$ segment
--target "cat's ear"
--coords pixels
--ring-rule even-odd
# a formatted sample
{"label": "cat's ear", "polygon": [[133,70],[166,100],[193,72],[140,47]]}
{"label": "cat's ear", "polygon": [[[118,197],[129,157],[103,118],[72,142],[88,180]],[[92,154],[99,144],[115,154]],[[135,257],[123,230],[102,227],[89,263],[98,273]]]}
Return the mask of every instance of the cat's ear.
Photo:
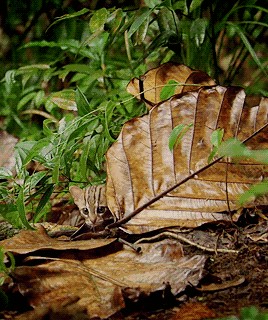
{"label": "cat's ear", "polygon": [[71,186],[69,189],[69,191],[74,200],[75,203],[78,207],[80,203],[81,204],[84,203],[85,199],[84,197],[84,193],[85,191],[79,187],[77,186]]}

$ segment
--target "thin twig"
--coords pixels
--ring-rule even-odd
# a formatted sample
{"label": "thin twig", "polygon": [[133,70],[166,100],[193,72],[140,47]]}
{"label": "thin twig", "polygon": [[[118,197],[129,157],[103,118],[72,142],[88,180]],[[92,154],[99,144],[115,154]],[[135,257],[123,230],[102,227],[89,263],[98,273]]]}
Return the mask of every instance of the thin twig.
{"label": "thin twig", "polygon": [[148,238],[142,238],[136,241],[135,244],[137,244],[145,241],[149,241],[156,240],[163,236],[170,237],[175,239],[180,240],[191,245],[200,249],[204,251],[212,252],[217,253],[219,252],[224,253],[237,253],[240,251],[236,250],[220,248],[212,248],[206,247],[194,242],[183,236],[172,232],[166,231],[164,232]]}

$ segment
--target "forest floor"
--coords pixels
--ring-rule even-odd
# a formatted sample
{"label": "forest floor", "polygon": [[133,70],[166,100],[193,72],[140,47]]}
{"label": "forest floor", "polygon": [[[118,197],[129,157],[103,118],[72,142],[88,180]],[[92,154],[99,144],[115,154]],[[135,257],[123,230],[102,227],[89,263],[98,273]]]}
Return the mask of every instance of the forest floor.
{"label": "forest floor", "polygon": [[[268,248],[267,244],[268,240],[268,221],[255,216],[250,218],[252,221],[242,218],[238,224],[226,228],[226,225],[217,225],[217,234],[227,234],[231,241],[235,242],[237,247],[240,247],[238,254],[230,253],[206,253],[207,257],[207,261],[204,272],[204,277],[198,287],[194,288],[189,285],[183,293],[183,296],[178,297],[171,307],[164,307],[156,311],[147,311],[144,305],[140,305],[134,310],[125,310],[125,312],[110,319],[125,319],[130,320],[135,319],[144,320],[149,319],[164,320],[169,319],[192,320],[221,318],[225,318],[229,316],[239,316],[242,308],[254,306],[261,312],[267,312],[268,308]],[[202,250],[191,247],[193,246],[184,247],[185,254],[203,254]],[[213,232],[210,225],[208,232]],[[204,230],[208,227],[204,226]]]}
{"label": "forest floor", "polygon": [[[112,320],[145,320],[149,319],[160,320],[187,320],[220,319],[234,316],[238,318],[228,318],[233,320],[238,319],[245,320],[239,317],[242,308],[253,306],[262,313],[268,311],[268,244],[268,221],[263,211],[253,215],[247,214],[240,217],[237,223],[219,223],[206,224],[191,231],[196,243],[208,244],[208,236],[212,236],[216,243],[226,244],[227,252],[217,252],[217,246],[210,252],[206,252],[200,247],[189,244],[183,242],[183,251],[185,256],[206,255],[206,261],[198,287],[190,284],[176,297],[170,295],[165,299],[158,299],[152,298],[142,299],[137,302],[126,303],[126,307],[107,319]],[[16,310],[9,311],[5,310],[0,313],[0,319],[12,319],[13,315],[18,315],[28,310],[27,301],[15,298]],[[85,315],[81,318],[72,314],[62,318],[67,320],[90,319]],[[50,310],[45,318],[41,317],[40,319],[56,319],[57,315]],[[266,315],[265,318],[247,318],[249,320],[267,320]],[[227,248],[235,248],[238,252],[233,252]],[[24,317],[20,319],[29,319]]]}

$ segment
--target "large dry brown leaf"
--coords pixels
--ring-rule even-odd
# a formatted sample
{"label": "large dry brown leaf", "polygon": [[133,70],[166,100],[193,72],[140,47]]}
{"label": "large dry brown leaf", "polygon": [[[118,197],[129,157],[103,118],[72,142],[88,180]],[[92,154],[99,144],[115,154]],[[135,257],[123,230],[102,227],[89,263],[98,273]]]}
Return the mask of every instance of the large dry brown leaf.
{"label": "large dry brown leaf", "polygon": [[68,250],[85,251],[89,252],[90,251],[94,252],[99,249],[104,250],[111,245],[112,247],[116,240],[117,239],[100,239],[88,241],[84,240],[73,242],[68,240],[60,240],[49,237],[43,227],[39,227],[37,231],[23,230],[11,238],[0,241],[0,246],[4,248],[5,250],[13,253],[14,254],[28,254],[33,253],[39,251],[48,251],[46,250],[67,252]]}
{"label": "large dry brown leaf", "polygon": [[[148,115],[128,121],[123,127],[118,139],[107,152],[107,196],[108,206],[117,219],[125,217],[157,195],[174,185],[206,165],[212,149],[210,140],[212,132],[218,128],[224,129],[224,140],[235,137],[241,141],[247,138],[268,122],[268,98],[253,99],[246,96],[244,90],[238,87],[230,87],[214,86],[212,87],[203,87],[198,90],[174,96],[151,109]],[[267,166],[257,164],[252,161],[244,161],[239,164],[231,162],[221,161],[185,183],[144,210],[129,221],[126,226],[136,231],[178,225],[195,226],[210,221],[221,219],[228,219],[229,215],[220,212],[238,209],[237,198],[243,192],[252,184],[260,181],[267,176]],[[169,151],[168,142],[172,129],[179,124],[193,124],[173,151]],[[268,149],[267,129],[257,135],[246,144],[254,149]],[[257,204],[267,203],[267,197],[263,197]]]}
{"label": "large dry brown leaf", "polygon": [[194,70],[184,65],[180,65],[172,63],[165,63],[159,67],[150,70],[146,73],[139,79],[135,78],[131,80],[127,87],[127,91],[133,95],[140,99],[142,95],[139,94],[143,91],[143,99],[147,102],[147,107],[150,109],[152,105],[161,102],[160,95],[163,86],[167,84],[169,80],[174,80],[183,85],[176,86],[175,94],[184,93],[189,91],[193,91],[197,90],[202,86],[211,86],[216,84],[207,74],[201,71]]}
{"label": "large dry brown leaf", "polygon": [[184,257],[181,246],[177,241],[167,239],[160,242],[151,244],[141,244],[142,253],[137,253],[128,247],[118,252],[96,257],[92,251],[84,261],[60,259],[45,264],[17,267],[13,275],[20,291],[29,301],[34,308],[44,307],[53,308],[58,304],[59,308],[71,302],[74,306],[74,310],[86,310],[89,318],[94,317],[106,318],[125,306],[125,299],[133,301],[157,291],[164,292],[169,288],[171,293],[175,295],[184,290],[189,283],[196,287],[202,275],[203,269],[206,258],[201,255],[190,257]]}

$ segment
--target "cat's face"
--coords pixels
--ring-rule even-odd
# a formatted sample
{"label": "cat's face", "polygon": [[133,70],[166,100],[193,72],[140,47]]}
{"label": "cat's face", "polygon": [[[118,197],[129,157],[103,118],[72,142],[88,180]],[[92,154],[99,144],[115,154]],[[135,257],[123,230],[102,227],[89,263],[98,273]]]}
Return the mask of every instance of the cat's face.
{"label": "cat's face", "polygon": [[70,186],[69,190],[73,198],[75,203],[78,207],[81,215],[85,220],[86,224],[90,225],[94,225],[103,221],[102,215],[106,212],[107,206],[106,201],[105,186],[101,185],[102,186],[93,186],[83,189],[76,186]]}

